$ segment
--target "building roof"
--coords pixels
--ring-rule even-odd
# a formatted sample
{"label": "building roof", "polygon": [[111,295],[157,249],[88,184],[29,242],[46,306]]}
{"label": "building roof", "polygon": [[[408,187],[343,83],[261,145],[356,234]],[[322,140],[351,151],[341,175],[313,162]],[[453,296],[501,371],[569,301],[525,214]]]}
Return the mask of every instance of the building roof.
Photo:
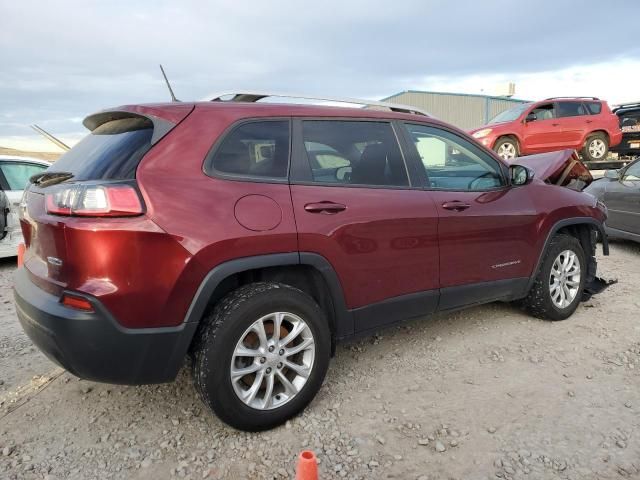
{"label": "building roof", "polygon": [[403,94],[414,93],[418,94],[441,95],[458,96],[469,97],[482,98],[506,101],[510,101],[516,103],[529,103],[531,100],[525,100],[502,96],[495,96],[479,94],[458,93],[452,92],[424,91],[418,90],[405,90],[379,100],[383,102],[399,96]]}

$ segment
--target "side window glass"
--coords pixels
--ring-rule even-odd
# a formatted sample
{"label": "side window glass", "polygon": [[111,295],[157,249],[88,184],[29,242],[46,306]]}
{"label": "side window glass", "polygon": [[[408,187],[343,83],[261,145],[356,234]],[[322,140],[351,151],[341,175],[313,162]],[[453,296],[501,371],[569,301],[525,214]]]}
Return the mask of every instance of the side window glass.
{"label": "side window glass", "polygon": [[589,113],[595,115],[600,114],[602,109],[602,107],[601,103],[597,102],[585,102],[586,107]]}
{"label": "side window glass", "polygon": [[225,137],[219,147],[213,151],[209,160],[206,164],[210,170],[224,174],[263,178],[273,178],[282,179],[287,178],[288,172],[290,140],[289,120],[266,120],[264,121],[253,121],[239,125]]}
{"label": "side window glass", "polygon": [[543,104],[538,106],[531,111],[536,115],[536,120],[540,121],[541,120],[546,120],[550,119],[555,118],[554,106],[553,103]]}
{"label": "side window glass", "polygon": [[625,181],[640,181],[640,162],[636,162],[636,163],[632,165],[624,172],[623,179]]}
{"label": "side window glass", "polygon": [[506,185],[501,168],[497,161],[467,140],[445,130],[422,125],[408,124],[407,128],[417,150],[429,179],[429,185],[431,189],[462,191],[479,191],[498,188]]}
{"label": "side window glass", "polygon": [[587,114],[585,107],[582,102],[559,102],[558,107],[558,117],[569,117],[585,115]]}
{"label": "side window glass", "polygon": [[390,186],[405,186],[409,185],[405,164],[390,122],[314,120],[303,121],[303,140],[311,170],[313,181],[319,183],[353,185]]}
{"label": "side window glass", "polygon": [[43,172],[47,167],[42,165],[19,163],[2,163],[0,166],[8,185],[9,189],[13,191],[18,190],[24,190],[31,176]]}

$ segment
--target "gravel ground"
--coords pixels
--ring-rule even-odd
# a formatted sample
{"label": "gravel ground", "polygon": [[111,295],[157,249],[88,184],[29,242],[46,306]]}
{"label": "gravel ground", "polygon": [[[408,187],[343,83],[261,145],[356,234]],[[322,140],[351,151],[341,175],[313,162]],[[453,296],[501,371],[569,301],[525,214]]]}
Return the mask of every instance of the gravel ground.
{"label": "gravel ground", "polygon": [[534,320],[508,305],[496,303],[430,319],[414,321],[362,341],[340,346],[319,395],[302,415],[273,431],[250,435],[226,427],[203,407],[195,394],[186,367],[174,384],[134,387],[117,386],[81,381],[57,368],[33,347],[18,326],[11,299],[11,261],[0,265],[0,478],[54,479],[231,478],[292,478],[297,452],[310,447],[320,459],[321,478],[384,479],[597,479],[640,478],[640,248],[636,243],[613,243],[611,258],[601,258],[601,275],[621,281],[582,306],[571,319],[556,323]]}

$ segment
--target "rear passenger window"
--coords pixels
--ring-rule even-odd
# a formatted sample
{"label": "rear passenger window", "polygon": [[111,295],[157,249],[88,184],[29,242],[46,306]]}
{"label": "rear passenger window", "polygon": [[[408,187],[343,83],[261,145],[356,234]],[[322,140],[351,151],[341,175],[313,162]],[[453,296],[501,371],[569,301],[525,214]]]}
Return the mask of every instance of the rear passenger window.
{"label": "rear passenger window", "polygon": [[390,124],[386,122],[354,121],[321,121],[303,121],[303,139],[314,182],[332,184],[384,186],[405,186],[409,184],[406,168],[394,133]]}
{"label": "rear passenger window", "polygon": [[585,102],[586,107],[589,113],[595,115],[600,114],[602,109],[602,107],[601,103],[597,102]]}
{"label": "rear passenger window", "polygon": [[266,121],[253,121],[236,126],[223,140],[221,144],[213,151],[206,163],[208,173],[215,172],[225,174],[251,177],[284,179],[288,177],[290,138],[289,120],[268,120]]}
{"label": "rear passenger window", "polygon": [[585,115],[587,114],[585,106],[580,102],[559,102],[558,107],[558,117],[568,117]]}

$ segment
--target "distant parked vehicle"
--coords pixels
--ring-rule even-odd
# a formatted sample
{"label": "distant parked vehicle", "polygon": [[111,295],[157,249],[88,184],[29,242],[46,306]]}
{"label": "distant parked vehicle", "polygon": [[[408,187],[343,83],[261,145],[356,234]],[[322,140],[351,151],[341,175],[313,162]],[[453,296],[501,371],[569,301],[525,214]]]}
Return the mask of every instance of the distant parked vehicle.
{"label": "distant parked vehicle", "polygon": [[580,150],[585,161],[595,161],[605,159],[610,148],[619,144],[622,136],[617,116],[612,113],[607,103],[594,97],[563,98],[550,98],[538,102],[521,104],[497,115],[487,125],[471,131],[471,135],[487,147],[492,149],[502,158],[508,160],[518,156],[567,149]]}
{"label": "distant parked vehicle", "polygon": [[618,170],[607,170],[604,177],[593,182],[585,191],[593,195],[605,204],[608,209],[608,218],[605,224],[605,231],[609,237],[622,238],[640,242],[640,158],[622,169]]}
{"label": "distant parked vehicle", "polygon": [[15,256],[17,252],[17,247],[23,240],[18,214],[18,209],[22,196],[31,176],[41,173],[49,167],[50,163],[42,160],[30,158],[0,155],[0,258]]}
{"label": "distant parked vehicle", "polygon": [[637,103],[620,105],[613,110],[613,113],[617,115],[622,133],[622,139],[621,143],[611,150],[621,155],[630,156],[635,156],[640,155],[640,102],[635,102]]}

